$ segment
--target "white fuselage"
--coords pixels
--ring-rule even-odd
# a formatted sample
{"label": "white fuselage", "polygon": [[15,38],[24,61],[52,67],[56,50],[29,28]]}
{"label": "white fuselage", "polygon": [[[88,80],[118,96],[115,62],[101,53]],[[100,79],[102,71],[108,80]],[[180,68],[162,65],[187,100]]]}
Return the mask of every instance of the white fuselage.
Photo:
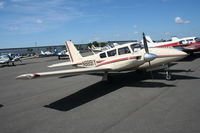
{"label": "white fuselage", "polygon": [[[154,54],[157,55],[156,59],[152,60],[151,62],[151,66],[149,66],[149,62],[144,61],[144,55],[146,54],[145,50],[138,47],[133,48],[135,47],[133,46],[137,44],[135,43],[126,43],[128,44],[121,45],[110,49],[91,56],[85,57],[77,63],[77,66],[84,67],[102,67],[109,68],[113,71],[133,70],[138,69],[144,69],[154,67],[158,67],[180,59],[186,56],[186,53],[174,49],[158,48],[149,48],[149,52]],[[123,48],[129,49],[129,52],[125,53],[121,52]],[[112,54],[113,51],[113,56]]]}

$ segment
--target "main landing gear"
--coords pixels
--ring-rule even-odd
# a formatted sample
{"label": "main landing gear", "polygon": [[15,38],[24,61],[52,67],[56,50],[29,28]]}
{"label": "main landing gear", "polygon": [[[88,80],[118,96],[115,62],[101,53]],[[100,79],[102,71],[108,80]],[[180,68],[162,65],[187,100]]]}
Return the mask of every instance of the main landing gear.
{"label": "main landing gear", "polygon": [[108,73],[109,72],[105,71],[102,78],[102,81],[108,81],[109,77],[108,79]]}
{"label": "main landing gear", "polygon": [[112,83],[112,79],[110,75],[109,75],[107,71],[105,71],[102,78],[102,81],[106,83]]}

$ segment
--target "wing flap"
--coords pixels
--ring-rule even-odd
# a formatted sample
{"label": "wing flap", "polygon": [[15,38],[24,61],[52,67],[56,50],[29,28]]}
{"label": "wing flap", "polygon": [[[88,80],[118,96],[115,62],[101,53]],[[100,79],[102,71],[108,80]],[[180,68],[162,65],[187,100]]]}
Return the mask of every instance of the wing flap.
{"label": "wing flap", "polygon": [[63,76],[72,74],[75,75],[73,74],[77,75],[86,73],[95,72],[100,72],[107,71],[111,70],[109,68],[95,67],[93,68],[81,68],[77,69],[63,70],[58,71],[44,72],[38,73],[24,74],[16,77],[16,79],[32,79],[42,77],[58,76]]}

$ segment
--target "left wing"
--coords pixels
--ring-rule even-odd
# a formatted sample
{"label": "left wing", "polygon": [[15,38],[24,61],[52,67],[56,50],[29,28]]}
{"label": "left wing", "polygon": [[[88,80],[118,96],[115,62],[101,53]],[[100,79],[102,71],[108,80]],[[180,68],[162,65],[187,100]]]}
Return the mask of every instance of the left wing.
{"label": "left wing", "polygon": [[76,63],[70,62],[61,62],[63,63],[59,63],[48,66],[49,67],[51,68],[56,67],[66,66],[71,65],[76,65]]}
{"label": "left wing", "polygon": [[38,73],[24,74],[16,77],[16,79],[30,79],[42,77],[57,76],[62,76],[66,75],[75,74],[77,75],[91,72],[99,72],[108,71],[112,69],[99,67],[94,67],[92,68],[81,68],[77,69],[63,70],[58,71],[44,72]]}

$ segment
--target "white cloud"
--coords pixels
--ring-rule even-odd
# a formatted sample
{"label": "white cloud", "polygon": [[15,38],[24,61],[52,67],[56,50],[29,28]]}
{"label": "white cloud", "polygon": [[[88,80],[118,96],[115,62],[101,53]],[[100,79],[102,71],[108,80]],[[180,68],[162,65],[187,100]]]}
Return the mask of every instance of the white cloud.
{"label": "white cloud", "polygon": [[170,35],[172,33],[168,32],[163,33],[166,35]]}
{"label": "white cloud", "polygon": [[140,32],[136,31],[135,30],[134,34],[140,34]]}
{"label": "white cloud", "polygon": [[175,23],[180,24],[187,24],[192,22],[188,20],[184,20],[180,17],[176,17],[175,19]]}
{"label": "white cloud", "polygon": [[40,24],[44,23],[43,22],[41,19],[37,19],[36,21],[35,19],[35,23]]}
{"label": "white cloud", "polygon": [[4,4],[6,4],[4,2],[0,2],[0,9],[4,8]]}
{"label": "white cloud", "polygon": [[[9,31],[16,31],[19,33],[25,33],[40,32],[52,30],[57,29],[63,26],[72,21],[78,20],[82,21],[85,20],[91,21],[96,21],[100,18],[98,17],[102,14],[90,13],[81,9],[87,8],[84,5],[85,3],[90,4],[89,0],[85,0],[81,1],[81,5],[80,2],[72,0],[48,0],[44,1],[42,0],[43,3],[39,2],[39,0],[9,0],[9,3],[4,2],[0,0],[0,8],[3,8],[6,3],[6,11],[8,11],[7,15],[2,16],[3,21],[1,23],[0,28],[3,28],[8,30]],[[15,27],[16,26],[20,27],[19,29]],[[8,18],[13,18],[11,19],[6,19]],[[85,1],[87,2],[82,2]]]}
{"label": "white cloud", "polygon": [[11,31],[15,31],[19,30],[19,27],[15,26],[11,26],[7,28]]}
{"label": "white cloud", "polygon": [[139,28],[139,26],[137,25],[133,25],[133,28]]}

